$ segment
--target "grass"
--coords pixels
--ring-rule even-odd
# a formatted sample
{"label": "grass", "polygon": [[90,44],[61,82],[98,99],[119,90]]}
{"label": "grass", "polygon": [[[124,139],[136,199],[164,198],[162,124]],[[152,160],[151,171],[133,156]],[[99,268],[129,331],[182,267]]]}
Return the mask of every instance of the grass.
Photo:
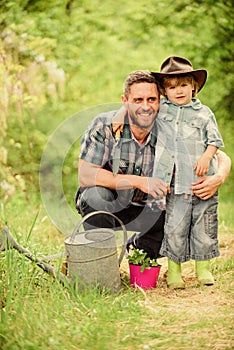
{"label": "grass", "polygon": [[[216,282],[213,287],[200,287],[197,283],[194,271],[194,261],[183,264],[183,274],[186,284],[186,290],[175,291],[167,289],[165,276],[167,265],[165,258],[160,259],[162,267],[156,290],[146,291],[130,288],[127,260],[125,258],[121,266],[122,288],[120,292],[113,295],[94,287],[80,294],[64,287],[15,250],[0,252],[0,271],[1,275],[0,288],[1,305],[0,346],[1,350],[58,350],[123,350],[150,349],[178,350],[196,349],[221,350],[234,349],[233,326],[233,267],[234,240],[232,235],[234,231],[233,203],[222,202],[220,206],[220,244],[221,256],[211,263]],[[38,207],[36,201],[20,207],[16,199],[1,208],[1,223],[7,224],[19,243],[39,256],[58,253],[64,250],[64,237],[51,224],[42,208]]]}

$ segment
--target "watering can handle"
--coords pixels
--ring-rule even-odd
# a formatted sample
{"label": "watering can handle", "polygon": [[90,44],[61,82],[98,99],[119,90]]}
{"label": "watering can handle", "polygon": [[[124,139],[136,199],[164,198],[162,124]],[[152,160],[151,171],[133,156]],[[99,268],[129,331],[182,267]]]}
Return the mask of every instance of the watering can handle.
{"label": "watering can handle", "polygon": [[122,246],[122,250],[119,257],[119,265],[120,265],[123,259],[125,253],[127,241],[127,231],[124,224],[123,223],[118,217],[113,214],[109,212],[103,211],[96,211],[88,214],[81,219],[74,229],[70,237],[72,242],[73,240],[74,242],[76,233],[79,232],[79,229],[82,224],[89,218],[95,215],[102,214],[106,214],[111,216],[119,222],[123,231],[123,238],[124,238]]}

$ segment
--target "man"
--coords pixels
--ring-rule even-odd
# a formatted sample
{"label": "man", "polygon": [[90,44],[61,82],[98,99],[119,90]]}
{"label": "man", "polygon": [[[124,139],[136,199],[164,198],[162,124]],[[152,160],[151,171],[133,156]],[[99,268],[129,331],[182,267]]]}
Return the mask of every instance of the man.
{"label": "man", "polygon": [[[97,116],[84,134],[80,147],[79,174],[79,182],[80,186],[76,198],[77,210],[84,216],[92,211],[103,210],[115,214],[125,225],[128,230],[140,232],[136,235],[129,240],[138,248],[144,249],[151,258],[158,258],[164,231],[165,210],[161,198],[165,198],[169,190],[169,185],[159,179],[151,177],[153,167],[156,143],[156,118],[160,103],[159,90],[154,76],[149,71],[134,71],[126,79],[122,98],[123,106],[119,111],[111,111]],[[209,198],[225,180],[230,170],[230,159],[223,153],[219,151],[218,156],[219,167],[216,175],[202,178],[194,184],[192,188],[195,194],[203,199]],[[118,223],[109,215],[98,215],[90,217],[85,224],[85,228],[96,227],[117,227]]]}

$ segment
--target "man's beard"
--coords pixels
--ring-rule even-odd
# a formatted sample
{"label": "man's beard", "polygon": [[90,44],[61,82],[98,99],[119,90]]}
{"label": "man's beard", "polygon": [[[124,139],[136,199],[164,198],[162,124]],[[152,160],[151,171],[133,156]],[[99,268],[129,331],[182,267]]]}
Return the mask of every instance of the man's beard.
{"label": "man's beard", "polygon": [[[157,112],[151,112],[151,120],[148,124],[143,122],[141,122],[140,117],[136,117],[136,113],[135,113],[130,110],[129,113],[130,123],[131,123],[136,126],[142,129],[147,129],[151,128],[155,121]],[[154,114],[155,114],[153,119],[153,115]]]}

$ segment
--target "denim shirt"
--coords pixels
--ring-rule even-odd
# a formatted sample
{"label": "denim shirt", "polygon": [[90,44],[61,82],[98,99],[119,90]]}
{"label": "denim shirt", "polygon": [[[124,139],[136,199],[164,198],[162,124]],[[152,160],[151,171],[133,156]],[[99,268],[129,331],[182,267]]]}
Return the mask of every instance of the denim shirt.
{"label": "denim shirt", "polygon": [[[157,177],[170,184],[175,170],[174,186],[175,188],[175,194],[180,194],[184,193],[191,194],[190,188],[192,183],[198,179],[193,168],[196,162],[204,152],[209,144],[213,145],[219,148],[224,146],[221,135],[218,130],[215,117],[211,110],[206,106],[202,105],[198,99],[192,99],[191,104],[184,106],[180,106],[173,103],[166,98],[162,98],[159,112],[156,120],[157,130],[157,140],[153,176]],[[216,156],[210,163],[208,176],[214,174],[216,169]]]}

